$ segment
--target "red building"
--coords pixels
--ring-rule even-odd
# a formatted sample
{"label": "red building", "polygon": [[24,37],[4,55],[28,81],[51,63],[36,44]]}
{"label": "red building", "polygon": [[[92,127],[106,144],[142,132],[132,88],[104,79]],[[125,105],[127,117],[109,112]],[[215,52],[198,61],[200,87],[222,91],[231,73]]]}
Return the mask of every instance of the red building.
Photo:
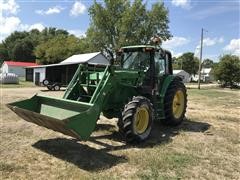
{"label": "red building", "polygon": [[[26,79],[33,80],[33,72],[30,72],[26,71],[26,68],[32,66],[37,66],[37,64],[36,63],[28,62],[22,62],[8,61],[4,61],[1,68],[1,72],[4,73],[13,73],[19,76],[20,77],[25,77],[27,78]],[[28,79],[27,76],[28,76],[29,76]]]}

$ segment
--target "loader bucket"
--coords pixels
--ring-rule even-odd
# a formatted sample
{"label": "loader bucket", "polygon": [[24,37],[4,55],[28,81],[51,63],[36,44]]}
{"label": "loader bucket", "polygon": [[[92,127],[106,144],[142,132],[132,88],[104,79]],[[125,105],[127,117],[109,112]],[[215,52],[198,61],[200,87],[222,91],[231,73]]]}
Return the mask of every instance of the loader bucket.
{"label": "loader bucket", "polygon": [[89,103],[85,103],[81,102],[64,99],[61,99],[45,96],[36,95],[29,99],[8,104],[6,105],[19,116],[25,120],[36,124],[53,130],[75,138],[83,140],[87,140],[91,134],[95,127],[97,119],[98,119],[100,112],[98,105],[94,105]]}

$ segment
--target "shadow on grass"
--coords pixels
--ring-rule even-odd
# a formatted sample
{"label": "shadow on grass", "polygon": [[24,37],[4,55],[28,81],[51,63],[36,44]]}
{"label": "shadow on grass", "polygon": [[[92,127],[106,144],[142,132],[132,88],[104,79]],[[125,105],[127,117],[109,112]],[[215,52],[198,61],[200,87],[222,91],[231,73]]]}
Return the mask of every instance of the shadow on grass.
{"label": "shadow on grass", "polygon": [[[173,137],[179,134],[180,131],[189,132],[203,132],[207,131],[210,127],[208,123],[193,121],[187,119],[186,118],[181,125],[173,127],[162,125],[161,123],[157,122],[153,123],[153,128],[150,136],[146,141],[136,144],[131,145],[127,144],[124,143],[124,138],[120,133],[115,131],[111,134],[98,136],[96,137],[91,137],[90,140],[91,141],[102,146],[104,146],[106,151],[109,151],[123,149],[134,147],[143,148],[148,147],[152,147],[156,145],[167,143],[171,142]],[[102,142],[101,139],[108,139],[113,141],[122,142],[126,145],[120,146],[113,146]]]}
{"label": "shadow on grass", "polygon": [[[82,144],[76,140],[72,139],[59,138],[46,140],[40,140],[32,146],[58,158],[69,162],[77,166],[82,169],[89,171],[97,171],[109,168],[118,164],[121,163],[127,162],[127,157],[123,156],[119,156],[109,153],[109,151],[120,150],[124,149],[139,148],[153,147],[156,145],[168,143],[172,141],[172,137],[176,136],[180,131],[191,132],[204,132],[209,129],[210,125],[207,123],[185,120],[180,126],[174,127],[170,127],[164,126],[159,123],[154,123],[151,135],[148,140],[139,144],[128,144],[124,143],[124,139],[119,132],[114,131],[107,135],[101,135],[90,137],[89,141],[95,144],[99,145],[103,147],[102,149],[97,149],[90,147],[87,145]],[[97,131],[102,130],[112,130],[113,125],[103,124],[98,124]],[[108,141],[104,141],[106,139],[117,142],[122,145],[114,145]]]}
{"label": "shadow on grass", "polygon": [[123,156],[119,156],[113,155],[103,150],[99,150],[80,143],[73,139],[57,138],[55,139],[41,140],[32,145],[34,147],[65,161],[67,161],[73,164],[74,164],[80,168],[89,171],[99,171],[105,169],[111,168],[113,166],[117,165],[118,163],[122,163],[127,161],[127,158]]}

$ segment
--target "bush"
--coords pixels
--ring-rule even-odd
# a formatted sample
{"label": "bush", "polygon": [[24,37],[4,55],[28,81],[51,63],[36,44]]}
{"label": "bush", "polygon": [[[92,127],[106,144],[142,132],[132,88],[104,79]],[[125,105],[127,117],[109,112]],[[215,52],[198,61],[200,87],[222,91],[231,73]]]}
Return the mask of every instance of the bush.
{"label": "bush", "polygon": [[227,87],[234,88],[240,84],[240,59],[238,56],[232,55],[225,55],[221,57],[220,60],[219,64],[215,67],[214,72],[215,78],[221,82],[222,87]]}

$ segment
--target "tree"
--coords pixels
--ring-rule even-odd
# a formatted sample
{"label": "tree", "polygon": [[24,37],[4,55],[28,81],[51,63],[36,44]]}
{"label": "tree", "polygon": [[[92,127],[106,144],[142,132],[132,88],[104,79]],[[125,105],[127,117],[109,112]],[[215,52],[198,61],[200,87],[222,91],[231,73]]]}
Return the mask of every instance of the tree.
{"label": "tree", "polygon": [[29,33],[25,31],[21,32],[16,31],[12,33],[3,41],[3,45],[7,48],[8,53],[8,57],[12,60],[14,60],[13,55],[13,49],[17,42],[21,42],[21,40],[22,40],[29,36]]}
{"label": "tree", "polygon": [[41,33],[39,41],[41,42],[41,43],[53,38],[60,35],[66,36],[70,35],[69,34],[66,30],[54,28],[55,27],[50,27],[48,28],[44,28],[42,32]]}
{"label": "tree", "polygon": [[179,67],[177,68],[182,69],[189,73],[189,74],[194,75],[198,72],[199,61],[198,58],[194,57],[194,53],[190,52],[186,52],[188,53],[185,53],[181,56],[177,58],[175,64],[178,64],[174,66]]}
{"label": "tree", "polygon": [[9,60],[8,51],[6,47],[2,44],[0,44],[0,66],[3,62],[4,61]]}
{"label": "tree", "polygon": [[33,53],[34,47],[34,46],[31,40],[30,40],[26,38],[20,41],[17,41],[15,45],[12,50],[12,55],[11,53],[12,59],[14,59],[16,61],[22,61],[35,62],[35,58],[36,58]]}
{"label": "tree", "polygon": [[179,62],[177,57],[173,57],[172,60],[173,64],[171,65],[173,65],[173,69],[178,70],[176,69],[181,69],[181,64],[180,63],[182,62]]}
{"label": "tree", "polygon": [[8,56],[11,60],[18,61],[31,61],[35,62],[36,57],[34,53],[34,49],[40,44],[45,42],[53,38],[61,35],[65,36],[69,36],[69,34],[66,30],[49,27],[40,32],[39,30],[35,29],[34,29],[29,32],[25,32],[27,31],[20,32],[16,31],[11,34],[3,41],[3,45],[7,50]]}
{"label": "tree", "polygon": [[220,61],[214,70],[214,74],[216,79],[221,81],[223,87],[230,86],[230,87],[234,87],[235,84],[240,83],[240,59],[238,56],[232,55],[225,55],[220,58]]}
{"label": "tree", "polygon": [[37,57],[37,62],[40,64],[58,63],[72,55],[86,52],[87,46],[86,48],[85,39],[79,39],[72,35],[71,36],[59,35],[43,43],[36,47],[35,51],[34,51]]}
{"label": "tree", "polygon": [[168,40],[171,36],[168,25],[169,22],[168,17],[168,11],[165,7],[163,3],[157,3],[153,4],[151,9],[147,11],[146,4],[142,4],[142,0],[136,0],[131,3],[130,0],[104,0],[104,3],[98,3],[95,1],[93,5],[90,7],[89,12],[91,20],[90,26],[87,32],[87,36],[89,41],[96,50],[103,49],[107,47],[115,50],[121,47],[121,46],[139,44],[145,44],[149,41],[152,36],[156,35],[160,36],[164,40]]}
{"label": "tree", "polygon": [[214,62],[210,59],[205,59],[202,64],[202,67],[205,68],[213,68]]}

